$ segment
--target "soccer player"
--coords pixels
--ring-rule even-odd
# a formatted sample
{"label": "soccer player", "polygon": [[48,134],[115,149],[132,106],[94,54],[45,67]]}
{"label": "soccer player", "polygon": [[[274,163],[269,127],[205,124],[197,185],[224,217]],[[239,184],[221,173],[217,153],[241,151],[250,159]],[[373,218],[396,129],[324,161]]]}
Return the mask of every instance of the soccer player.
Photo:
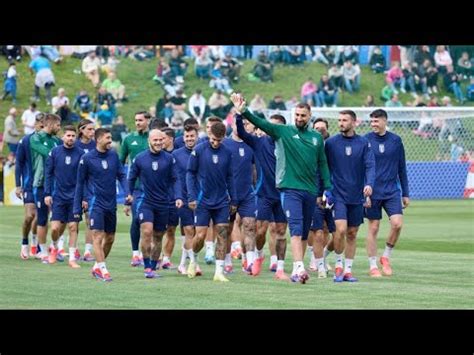
{"label": "soccer player", "polygon": [[[257,159],[257,169],[259,173],[259,182],[256,188],[257,192],[257,223],[256,242],[257,258],[254,264],[256,273],[261,266],[264,260],[263,248],[265,243],[266,235],[270,222],[275,222],[275,232],[276,240],[275,244],[277,260],[271,260],[271,268],[273,263],[277,264],[275,278],[279,280],[289,281],[289,277],[284,272],[284,261],[286,250],[286,235],[287,221],[280,202],[280,194],[276,187],[275,178],[276,157],[275,156],[275,142],[273,138],[265,134],[260,137],[250,134],[245,130],[243,121],[241,115],[236,115],[236,122],[237,132],[240,138],[252,148]],[[282,116],[277,114],[270,117],[270,123],[286,125],[286,119]]]}
{"label": "soccer player", "polygon": [[[95,126],[94,122],[88,119],[82,119],[78,125],[78,138],[75,143],[75,146],[82,149],[86,153],[96,148],[96,143],[94,139],[95,130]],[[93,247],[92,242],[92,233],[90,229],[90,221],[88,212],[84,212],[85,222],[85,249],[82,260],[88,262],[96,261],[95,260],[92,255],[92,251]],[[80,254],[77,248],[76,251],[76,260],[80,260]]]}
{"label": "soccer player", "polygon": [[[321,206],[317,205],[314,211],[312,223],[308,240],[309,250],[311,254],[310,270],[314,271],[318,270],[318,278],[327,278],[327,272],[330,266],[325,264],[323,249],[328,244],[329,234],[335,232],[335,225],[331,209],[325,207],[332,205],[332,201],[326,201],[326,206]],[[329,139],[328,126],[328,121],[322,118],[317,118],[313,124],[313,128],[319,132],[320,132],[324,140]],[[320,186],[322,185],[322,181],[320,181]]]}
{"label": "soccer player", "polygon": [[282,206],[287,218],[290,230],[292,252],[294,261],[291,281],[305,283],[310,278],[305,269],[303,260],[304,252],[303,246],[307,239],[316,202],[321,203],[316,172],[319,170],[324,182],[324,189],[331,189],[328,167],[324,150],[324,143],[321,134],[311,129],[309,123],[311,112],[310,106],[306,104],[298,104],[295,109],[295,126],[291,126],[271,123],[250,113],[246,108],[246,103],[240,94],[231,94],[231,99],[238,113],[262,130],[275,139],[276,147],[276,184],[281,193]]}
{"label": "soccer player", "polygon": [[[142,191],[136,213],[139,219],[142,238],[141,248],[143,256],[145,272],[145,278],[151,278],[160,277],[155,273],[158,264],[161,251],[163,236],[167,228],[169,213],[169,201],[174,200],[177,208],[182,207],[183,203],[181,194],[182,192],[180,179],[178,179],[176,169],[176,162],[172,155],[166,152],[163,148],[163,144],[166,134],[156,129],[152,129],[149,134],[149,149],[137,155],[131,167],[129,177],[129,189],[132,194],[138,177],[141,181]],[[169,186],[173,186],[172,196],[170,196],[170,190]]]}
{"label": "soccer player", "polygon": [[41,250],[41,261],[47,265],[49,256],[46,244],[48,225],[49,208],[44,201],[44,187],[45,165],[47,159],[50,151],[56,146],[61,144],[61,140],[55,136],[59,131],[61,118],[53,114],[46,114],[43,122],[44,126],[42,130],[33,134],[30,138],[30,151],[32,162],[33,173],[32,178],[33,194],[36,206],[38,239]]}
{"label": "soccer player", "polygon": [[[196,128],[196,129],[199,134],[200,125],[198,121],[194,118],[189,118],[183,121],[183,127],[191,126]],[[174,149],[176,150],[181,148],[185,146],[184,136],[184,132],[183,131],[183,135],[179,136],[174,139]]]}
{"label": "soccer player", "polygon": [[[76,219],[80,218],[83,209],[88,210],[93,238],[93,245],[96,262],[92,269],[92,275],[98,279],[105,281],[113,281],[106,266],[105,260],[109,254],[114,241],[116,228],[116,180],[118,179],[125,193],[127,205],[131,203],[133,199],[129,192],[126,175],[123,171],[123,167],[116,152],[111,150],[112,140],[110,129],[100,128],[95,131],[96,149],[84,154],[81,159],[79,165],[74,201],[73,213]],[[84,197],[84,183],[90,188],[90,200],[86,201]]]}
{"label": "soccer player", "polygon": [[[354,282],[359,281],[352,274],[352,265],[356,249],[356,238],[359,227],[363,222],[364,199],[369,206],[374,184],[375,172],[375,161],[367,139],[355,133],[356,113],[350,110],[344,110],[339,113],[338,124],[341,133],[326,140],[325,146],[332,182],[334,186],[332,194],[334,199],[333,214],[336,226],[336,230],[333,234],[336,261],[334,277],[335,282],[349,281]],[[343,259],[342,254],[345,250],[345,266],[343,269]],[[344,245],[347,239],[347,246]]]}
{"label": "soccer player", "polygon": [[[390,229],[384,252],[380,260],[382,267],[382,273],[387,276],[392,276],[390,261],[392,251],[400,235],[403,222],[403,214],[402,209],[408,207],[410,200],[404,148],[402,140],[398,135],[387,131],[387,112],[381,109],[377,109],[370,114],[370,123],[373,132],[369,133],[365,136],[369,142],[376,161],[374,192],[372,196],[372,207],[366,209],[366,217],[369,221],[366,244],[370,268],[369,275],[373,277],[382,277],[377,265],[377,246],[376,242],[382,216],[382,207],[390,219]],[[398,181],[400,182],[401,190],[398,186]]]}
{"label": "soccer player", "polygon": [[[177,173],[181,183],[183,200],[184,204],[178,211],[181,226],[184,230],[185,238],[182,248],[182,254],[180,263],[178,267],[178,272],[183,275],[187,274],[186,264],[186,259],[193,253],[192,248],[192,241],[195,234],[194,217],[194,213],[187,204],[186,172],[189,159],[191,153],[196,146],[198,139],[198,129],[193,125],[185,125],[183,137],[185,146],[181,148],[174,150],[172,154],[176,161]],[[200,269],[195,272],[201,273]]]}
{"label": "soccer player", "polygon": [[[128,157],[129,172],[134,159],[140,153],[148,149],[148,143],[149,127],[151,116],[148,112],[144,111],[135,112],[135,123],[136,131],[129,134],[124,140],[121,146],[120,155],[120,161],[124,165]],[[143,261],[140,255],[139,247],[140,237],[140,226],[137,215],[136,216],[137,205],[140,201],[139,197],[143,192],[140,186],[140,180],[137,180],[136,185],[134,190],[132,210],[132,219],[130,227],[130,231],[132,250],[131,266],[134,267],[142,265]]]}
{"label": "soccer player", "polygon": [[[25,260],[29,258],[28,251],[32,257],[38,256],[38,250],[37,229],[36,210],[32,186],[33,180],[32,176],[33,172],[32,161],[30,149],[30,137],[35,133],[31,133],[24,136],[19,142],[16,154],[15,174],[16,188],[15,193],[18,198],[23,199],[25,214],[22,226],[22,243],[20,257]],[[37,113],[35,121],[35,132],[39,132],[43,127],[43,120],[45,115],[42,113]],[[28,249],[28,237],[31,230],[32,234],[31,247],[30,252]]]}
{"label": "soccer player", "polygon": [[223,282],[229,281],[224,275],[224,261],[229,235],[229,213],[236,213],[236,193],[233,179],[232,154],[230,150],[222,145],[226,131],[225,124],[218,122],[212,125],[208,143],[204,143],[197,145],[190,155],[187,169],[186,182],[188,193],[188,205],[195,213],[196,234],[193,240],[193,252],[190,256],[190,263],[188,269],[188,277],[192,278],[196,277],[196,260],[195,255],[202,249],[209,225],[211,219],[217,228],[216,259],[216,265],[214,281]]}
{"label": "soccer player", "polygon": [[48,261],[51,264],[55,263],[57,259],[63,261],[62,257],[58,252],[58,240],[60,236],[60,231],[64,229],[64,225],[67,224],[69,235],[69,266],[73,268],[81,268],[76,259],[78,223],[73,214],[73,205],[75,189],[77,178],[77,171],[81,157],[84,153],[83,150],[75,145],[76,137],[76,128],[73,126],[64,126],[63,145],[52,149],[46,162],[45,181],[45,196],[44,203],[52,209],[51,226],[51,237],[53,244]]}
{"label": "soccer player", "polygon": [[[253,173],[255,160],[253,149],[244,142],[237,134],[237,128],[235,125],[235,120],[232,121],[232,134],[230,138],[226,138],[222,143],[225,146],[232,152],[233,177],[235,186],[239,186],[236,190],[237,209],[240,219],[237,223],[238,227],[242,226],[243,231],[242,236],[246,252],[246,257],[247,265],[244,266],[246,274],[257,276],[260,272],[262,259],[256,262],[255,254],[256,224],[255,215],[256,217],[256,203],[253,182]],[[226,255],[225,272],[232,273],[232,262],[230,252],[230,244]],[[235,219],[237,214],[231,214],[230,219],[229,231],[232,231]]]}
{"label": "soccer player", "polygon": [[[175,199],[171,198],[169,205],[169,209],[168,226],[166,232],[166,238],[163,244],[163,252],[162,269],[173,269],[175,268],[171,261],[171,256],[174,249],[176,228],[179,222],[178,209],[176,208]],[[166,127],[160,130],[164,133],[163,140],[163,150],[170,154],[174,151],[174,144],[175,132],[172,128]],[[170,191],[169,195],[172,197],[173,195],[173,186],[169,184]]]}

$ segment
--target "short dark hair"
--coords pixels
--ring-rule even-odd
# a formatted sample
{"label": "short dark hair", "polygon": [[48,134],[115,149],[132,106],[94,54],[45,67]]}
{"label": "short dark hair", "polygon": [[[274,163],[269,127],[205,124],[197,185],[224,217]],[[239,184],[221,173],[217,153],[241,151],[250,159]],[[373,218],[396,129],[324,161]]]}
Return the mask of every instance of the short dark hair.
{"label": "short dark hair", "polygon": [[161,130],[162,128],[170,126],[163,120],[165,119],[159,118],[155,118],[150,122],[149,127],[150,130],[155,129]]}
{"label": "short dark hair", "polygon": [[46,113],[44,118],[44,122],[46,123],[48,122],[59,121],[59,122],[61,121],[61,117],[55,114],[47,113]]}
{"label": "short dark hair", "polygon": [[102,137],[102,136],[106,134],[111,133],[110,129],[106,128],[99,128],[95,130],[95,140],[98,141],[98,139]]}
{"label": "short dark hair", "polygon": [[207,122],[213,122],[217,123],[218,122],[222,123],[222,119],[216,116],[211,116],[207,118]]}
{"label": "short dark hair", "polygon": [[327,119],[319,117],[320,118],[317,118],[313,123],[313,127],[315,123],[320,122],[324,122],[326,126],[327,130],[329,127],[329,123]]}
{"label": "short dark hair", "polygon": [[172,128],[166,127],[163,128],[159,130],[163,132],[169,137],[175,138],[175,132]]}
{"label": "short dark hair", "polygon": [[355,121],[357,118],[356,113],[354,111],[350,110],[343,110],[339,112],[339,114],[344,115],[350,115],[353,120]]}
{"label": "short dark hair", "polygon": [[226,133],[226,126],[221,122],[217,122],[211,126],[211,133],[217,138],[221,138],[225,137]]}
{"label": "short dark hair", "polygon": [[36,116],[35,115],[35,120],[38,121],[43,121],[45,117],[45,114],[42,112],[38,112]]}
{"label": "short dark hair", "polygon": [[387,119],[388,117],[387,112],[385,110],[381,109],[377,109],[370,113],[369,117],[374,118],[383,118]]}
{"label": "short dark hair", "polygon": [[282,123],[286,125],[286,121],[285,117],[279,114],[275,114],[271,116],[270,119],[275,119]]}
{"label": "short dark hair", "polygon": [[30,105],[32,108],[36,108],[37,106],[35,102],[31,102]]}
{"label": "short dark hair", "polygon": [[151,114],[147,111],[138,111],[135,113],[135,117],[137,115],[145,115],[143,116],[147,119],[151,119]]}
{"label": "short dark hair", "polygon": [[305,103],[298,103],[296,106],[296,108],[304,108],[308,110],[310,112],[311,112],[311,108],[309,104]]}
{"label": "short dark hair", "polygon": [[63,127],[63,131],[65,132],[68,131],[72,131],[76,133],[77,133],[77,132],[76,128],[72,125],[67,125]]}
{"label": "short dark hair", "polygon": [[198,129],[193,125],[185,125],[184,128],[184,132],[186,132],[195,131],[197,135],[198,132]]}
{"label": "short dark hair", "polygon": [[187,118],[189,119],[184,120],[183,124],[184,126],[193,125],[199,125],[198,119],[197,121],[196,119],[191,117],[192,118]]}

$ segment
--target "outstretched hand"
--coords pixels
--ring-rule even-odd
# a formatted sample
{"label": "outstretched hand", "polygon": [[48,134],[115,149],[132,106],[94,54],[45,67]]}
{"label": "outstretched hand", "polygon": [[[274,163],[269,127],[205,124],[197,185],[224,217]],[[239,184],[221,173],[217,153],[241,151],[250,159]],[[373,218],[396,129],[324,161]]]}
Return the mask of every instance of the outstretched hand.
{"label": "outstretched hand", "polygon": [[244,111],[246,107],[246,103],[245,100],[241,94],[233,93],[232,93],[230,97],[231,102],[233,103],[236,110],[239,114],[243,112]]}

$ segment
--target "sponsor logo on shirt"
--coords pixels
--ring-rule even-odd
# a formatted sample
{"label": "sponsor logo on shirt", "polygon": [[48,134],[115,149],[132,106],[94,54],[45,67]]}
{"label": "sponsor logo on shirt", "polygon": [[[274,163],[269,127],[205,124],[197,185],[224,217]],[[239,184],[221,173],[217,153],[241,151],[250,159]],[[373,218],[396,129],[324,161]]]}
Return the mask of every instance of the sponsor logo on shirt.
{"label": "sponsor logo on shirt", "polygon": [[317,146],[318,142],[318,141],[316,137],[313,137],[312,140],[314,146]]}

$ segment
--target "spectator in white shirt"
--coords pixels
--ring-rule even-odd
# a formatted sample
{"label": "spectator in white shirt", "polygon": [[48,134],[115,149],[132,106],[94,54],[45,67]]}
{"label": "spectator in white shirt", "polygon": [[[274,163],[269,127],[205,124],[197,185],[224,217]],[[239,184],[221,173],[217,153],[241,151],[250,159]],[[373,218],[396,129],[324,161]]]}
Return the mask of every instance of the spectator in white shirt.
{"label": "spectator in white shirt", "polygon": [[206,100],[202,95],[202,91],[199,89],[197,89],[194,94],[190,97],[188,104],[188,109],[191,114],[191,116],[197,120],[201,124],[203,121],[206,105]]}
{"label": "spectator in white shirt", "polygon": [[87,57],[84,58],[82,64],[82,70],[86,75],[87,78],[91,81],[94,86],[95,87],[99,87],[98,86],[100,82],[100,70],[101,64],[100,60],[96,55],[95,50],[94,52],[90,52]]}
{"label": "spectator in white shirt", "polygon": [[36,108],[36,102],[35,104],[34,102],[30,104],[30,108],[24,111],[21,118],[24,128],[25,135],[27,134],[34,133],[35,129],[36,115],[39,113]]}
{"label": "spectator in white shirt", "polygon": [[60,110],[59,109],[65,105],[69,105],[69,101],[68,97],[65,96],[65,89],[63,88],[59,88],[58,91],[58,95],[54,97],[53,96],[52,103],[53,113],[57,114],[56,113]]}

